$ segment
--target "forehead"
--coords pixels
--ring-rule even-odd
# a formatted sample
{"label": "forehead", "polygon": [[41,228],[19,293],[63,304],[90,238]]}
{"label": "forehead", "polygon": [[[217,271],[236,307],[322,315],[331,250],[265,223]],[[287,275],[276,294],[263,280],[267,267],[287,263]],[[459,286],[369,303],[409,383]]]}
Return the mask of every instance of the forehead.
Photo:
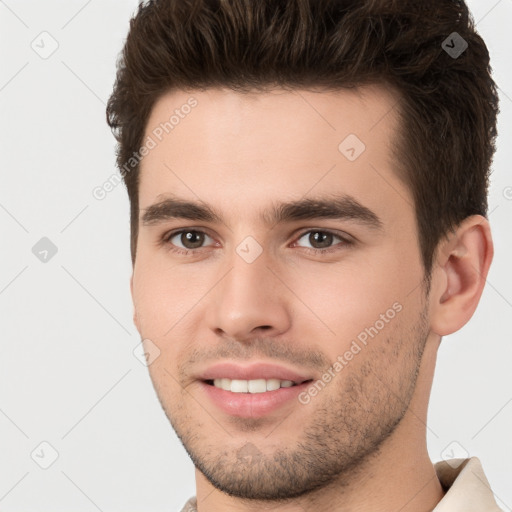
{"label": "forehead", "polygon": [[165,94],[155,103],[145,129],[144,143],[153,148],[142,159],[139,191],[141,209],[155,202],[158,197],[170,193],[188,200],[199,200],[221,205],[232,213],[248,212],[250,204],[256,209],[265,204],[334,192],[346,194],[381,209],[411,209],[412,201],[408,190],[398,178],[392,148],[399,125],[397,111],[398,97],[380,86],[366,86],[357,88],[332,91],[293,90],[275,89],[265,92],[244,93],[222,88],[184,91],[178,90]]}

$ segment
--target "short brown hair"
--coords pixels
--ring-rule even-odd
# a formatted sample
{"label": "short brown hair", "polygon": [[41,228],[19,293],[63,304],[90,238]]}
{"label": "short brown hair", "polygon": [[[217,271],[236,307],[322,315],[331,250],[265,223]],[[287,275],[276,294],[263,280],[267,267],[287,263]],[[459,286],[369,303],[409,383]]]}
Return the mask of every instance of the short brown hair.
{"label": "short brown hair", "polygon": [[[107,107],[107,120],[118,141],[117,162],[120,170],[141,146],[147,121],[154,103],[165,93],[177,89],[202,89],[221,86],[240,91],[261,90],[272,87],[340,89],[368,84],[384,84],[398,92],[401,127],[396,141],[397,173],[409,187],[414,197],[420,248],[426,275],[430,276],[435,250],[441,238],[468,216],[475,214],[487,215],[487,195],[490,167],[495,148],[498,103],[497,88],[492,78],[487,48],[475,29],[473,20],[463,0],[212,0],[150,0],[140,5],[130,24],[130,29],[118,67],[116,83]],[[131,257],[135,263],[138,228],[138,198],[139,164],[129,172],[122,172],[131,204]],[[447,51],[457,43],[461,49],[468,46],[459,56]]]}

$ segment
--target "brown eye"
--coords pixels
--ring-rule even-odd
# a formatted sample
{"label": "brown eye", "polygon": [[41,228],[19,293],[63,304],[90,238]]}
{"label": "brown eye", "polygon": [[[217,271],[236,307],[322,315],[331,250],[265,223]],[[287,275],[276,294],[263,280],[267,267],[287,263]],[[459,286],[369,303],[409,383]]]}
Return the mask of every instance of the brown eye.
{"label": "brown eye", "polygon": [[181,233],[180,240],[185,247],[190,249],[194,249],[199,247],[203,244],[204,240],[204,234],[194,231],[190,231]]}
{"label": "brown eye", "polygon": [[311,229],[308,231],[303,232],[294,244],[294,246],[300,247],[307,252],[320,256],[346,249],[354,244],[354,242],[349,235],[340,234],[326,230],[320,229]]}
{"label": "brown eye", "polygon": [[320,250],[330,248],[333,244],[336,239],[342,242],[346,241],[338,235],[335,234],[328,231],[318,230],[311,230],[302,234],[298,240],[298,241],[303,240],[310,245],[301,245],[306,248],[307,248]]}
{"label": "brown eye", "polygon": [[331,233],[319,231],[310,231],[308,239],[309,243],[311,244],[313,248],[320,248],[318,249],[330,247],[333,241],[334,236]]}
{"label": "brown eye", "polygon": [[207,235],[201,231],[191,230],[183,230],[178,232],[172,233],[167,239],[168,242],[177,247],[183,249],[197,249],[202,247],[207,239],[212,239]]}

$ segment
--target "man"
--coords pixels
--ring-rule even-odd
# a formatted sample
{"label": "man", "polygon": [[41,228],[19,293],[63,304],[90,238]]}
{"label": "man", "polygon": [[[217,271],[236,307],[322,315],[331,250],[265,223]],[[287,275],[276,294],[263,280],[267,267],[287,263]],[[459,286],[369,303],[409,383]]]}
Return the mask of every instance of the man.
{"label": "man", "polygon": [[148,367],[161,405],[196,467],[196,494],[183,509],[189,511],[414,511],[499,511],[477,458],[431,464],[426,447],[426,416],[437,351],[442,338],[466,325],[477,307],[494,252],[486,210],[488,179],[496,134],[497,94],[490,72],[488,53],[462,1],[297,0],[284,2],[269,0],[157,0],[142,4],[132,22],[106,115],[119,141],[118,163],[129,192],[131,208],[134,320],[148,354],[160,353]]}

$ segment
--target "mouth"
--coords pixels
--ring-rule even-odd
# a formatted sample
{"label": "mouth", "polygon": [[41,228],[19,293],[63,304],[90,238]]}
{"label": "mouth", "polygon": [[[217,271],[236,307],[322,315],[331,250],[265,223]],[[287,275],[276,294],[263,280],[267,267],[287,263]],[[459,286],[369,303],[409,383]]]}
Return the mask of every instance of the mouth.
{"label": "mouth", "polygon": [[271,392],[284,388],[289,388],[312,382],[312,379],[302,380],[298,382],[290,380],[283,380],[275,378],[266,379],[262,378],[248,380],[224,378],[216,378],[204,380],[205,384],[233,393],[238,393],[255,394]]}
{"label": "mouth", "polygon": [[314,379],[312,375],[286,366],[265,361],[254,361],[248,364],[240,364],[234,361],[222,361],[207,368],[196,377],[199,384],[199,388],[205,399],[217,409],[230,417],[249,418],[260,418],[274,414],[275,419],[285,413],[290,414],[291,409],[302,405],[298,398],[301,392],[305,391]]}

